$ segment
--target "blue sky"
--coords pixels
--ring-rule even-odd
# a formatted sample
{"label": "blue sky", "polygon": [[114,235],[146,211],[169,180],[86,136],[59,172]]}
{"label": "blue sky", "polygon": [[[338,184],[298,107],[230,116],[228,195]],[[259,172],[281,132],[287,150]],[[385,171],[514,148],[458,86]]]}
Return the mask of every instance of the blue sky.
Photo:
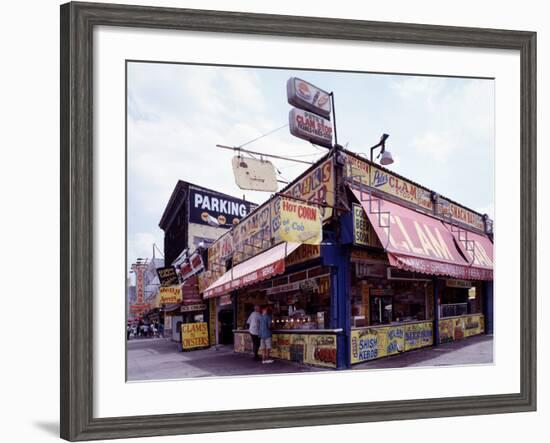
{"label": "blue sky", "polygon": [[[138,257],[151,257],[153,242],[163,249],[163,233],[158,223],[176,182],[180,179],[260,203],[270,196],[266,193],[242,191],[235,185],[231,165],[233,152],[216,148],[216,144],[238,146],[287,123],[290,107],[286,99],[286,80],[295,75],[334,93],[339,143],[356,152],[365,152],[378,141],[382,133],[391,134],[386,144],[396,161],[390,169],[480,212],[494,216],[494,80],[274,69],[240,68],[148,63],[128,63],[128,264]],[[248,149],[314,161],[327,151],[290,135],[287,127],[248,145]],[[307,165],[274,160],[283,178],[291,180],[306,169]]]}

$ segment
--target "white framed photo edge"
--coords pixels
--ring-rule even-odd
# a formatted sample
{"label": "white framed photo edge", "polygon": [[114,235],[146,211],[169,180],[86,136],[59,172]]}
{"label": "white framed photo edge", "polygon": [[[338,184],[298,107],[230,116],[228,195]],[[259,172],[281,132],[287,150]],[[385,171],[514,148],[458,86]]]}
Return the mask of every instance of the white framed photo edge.
{"label": "white framed photo edge", "polygon": [[[464,414],[532,410],[535,406],[535,167],[535,33],[485,30],[294,17],[73,3],[62,7],[62,108],[62,257],[62,398],[62,437],[69,439],[120,437],[321,424]],[[122,155],[101,148],[103,144],[116,145],[124,135],[124,99],[124,76],[117,75],[128,59],[385,72],[495,77],[496,81],[496,214],[504,214],[507,208],[499,203],[499,189],[508,182],[508,206],[517,207],[508,230],[498,215],[500,233],[512,232],[515,237],[507,242],[516,252],[505,275],[514,275],[517,292],[501,290],[511,303],[497,303],[495,326],[499,330],[494,365],[488,367],[443,369],[447,371],[491,371],[506,366],[515,374],[513,386],[493,385],[494,391],[424,389],[424,395],[399,389],[394,392],[360,397],[349,395],[342,387],[365,382],[369,376],[381,381],[393,371],[341,373],[241,378],[251,389],[275,383],[301,383],[313,388],[328,377],[338,389],[328,395],[293,402],[275,396],[266,404],[239,404],[231,393],[235,379],[193,380],[156,383],[125,384],[118,366],[102,367],[105,357],[119,359],[120,343],[102,336],[97,321],[109,321],[125,309],[122,303],[98,299],[102,285],[113,285],[109,270],[117,269],[116,260],[113,245],[124,246],[124,234],[109,238],[116,230],[103,231],[105,209],[120,207],[120,198],[124,197],[124,176],[120,172]],[[113,391],[130,399],[150,389],[209,389],[226,391],[228,395],[216,397],[217,414],[214,421],[212,396],[204,395],[190,410],[167,405],[161,410],[122,410],[105,393]],[[404,380],[433,376],[428,368],[400,373]],[[315,63],[315,54],[338,48],[337,56]],[[292,58],[292,48],[309,47],[310,57]],[[514,352],[499,352],[499,343],[509,342]],[[498,239],[496,275],[506,267],[498,254]],[[223,43],[227,50],[212,54]],[[521,184],[510,189],[509,182]],[[501,327],[511,321],[514,327]],[[445,62],[434,64],[434,57]],[[365,57],[350,57],[354,52]]]}

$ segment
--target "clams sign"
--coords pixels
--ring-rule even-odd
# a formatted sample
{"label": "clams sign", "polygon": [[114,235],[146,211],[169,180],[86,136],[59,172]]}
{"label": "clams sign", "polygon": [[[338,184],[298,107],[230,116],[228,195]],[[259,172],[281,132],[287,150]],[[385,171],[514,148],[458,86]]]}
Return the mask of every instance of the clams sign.
{"label": "clams sign", "polygon": [[330,121],[310,112],[294,108],[289,112],[289,124],[291,134],[297,137],[328,148],[332,147],[332,133],[333,129]]}

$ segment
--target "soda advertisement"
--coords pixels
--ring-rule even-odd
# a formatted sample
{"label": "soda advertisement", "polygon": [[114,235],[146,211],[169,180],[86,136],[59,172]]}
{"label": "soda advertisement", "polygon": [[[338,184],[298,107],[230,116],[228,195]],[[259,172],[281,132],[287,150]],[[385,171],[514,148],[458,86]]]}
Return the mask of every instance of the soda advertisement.
{"label": "soda advertisement", "polygon": [[287,95],[288,103],[291,105],[301,109],[307,110],[328,119],[330,118],[331,110],[331,102],[329,93],[301,79],[292,76],[287,82]]}

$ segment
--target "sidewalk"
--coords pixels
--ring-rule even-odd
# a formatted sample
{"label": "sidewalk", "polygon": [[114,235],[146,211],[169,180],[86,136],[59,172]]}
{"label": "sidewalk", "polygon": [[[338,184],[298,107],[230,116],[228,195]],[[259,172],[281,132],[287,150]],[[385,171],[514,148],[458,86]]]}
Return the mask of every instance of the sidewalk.
{"label": "sidewalk", "polygon": [[[234,353],[232,345],[213,347],[208,349],[180,352],[178,344],[168,339],[158,338],[128,340],[128,381],[155,380],[189,378],[214,376],[265,375],[333,370],[308,366],[289,361],[276,359],[272,365],[254,361],[249,354]],[[405,367],[486,364],[493,362],[493,336],[482,335],[434,347],[420,349],[351,366],[353,370],[400,368]]]}
{"label": "sidewalk", "polygon": [[128,356],[128,372],[127,377],[128,381],[173,379],[215,376],[259,375],[307,372],[330,370],[302,365],[294,362],[275,359],[273,364],[264,364],[253,360],[251,356],[247,354],[234,353],[232,345],[214,347],[207,349],[180,352],[178,344],[167,339],[151,338],[131,340],[127,342]]}
{"label": "sidewalk", "polygon": [[376,369],[431,366],[463,365],[480,364],[489,364],[493,362],[493,335],[478,335],[454,342],[442,344],[435,347],[424,348],[359,364],[352,366],[352,369]]}

